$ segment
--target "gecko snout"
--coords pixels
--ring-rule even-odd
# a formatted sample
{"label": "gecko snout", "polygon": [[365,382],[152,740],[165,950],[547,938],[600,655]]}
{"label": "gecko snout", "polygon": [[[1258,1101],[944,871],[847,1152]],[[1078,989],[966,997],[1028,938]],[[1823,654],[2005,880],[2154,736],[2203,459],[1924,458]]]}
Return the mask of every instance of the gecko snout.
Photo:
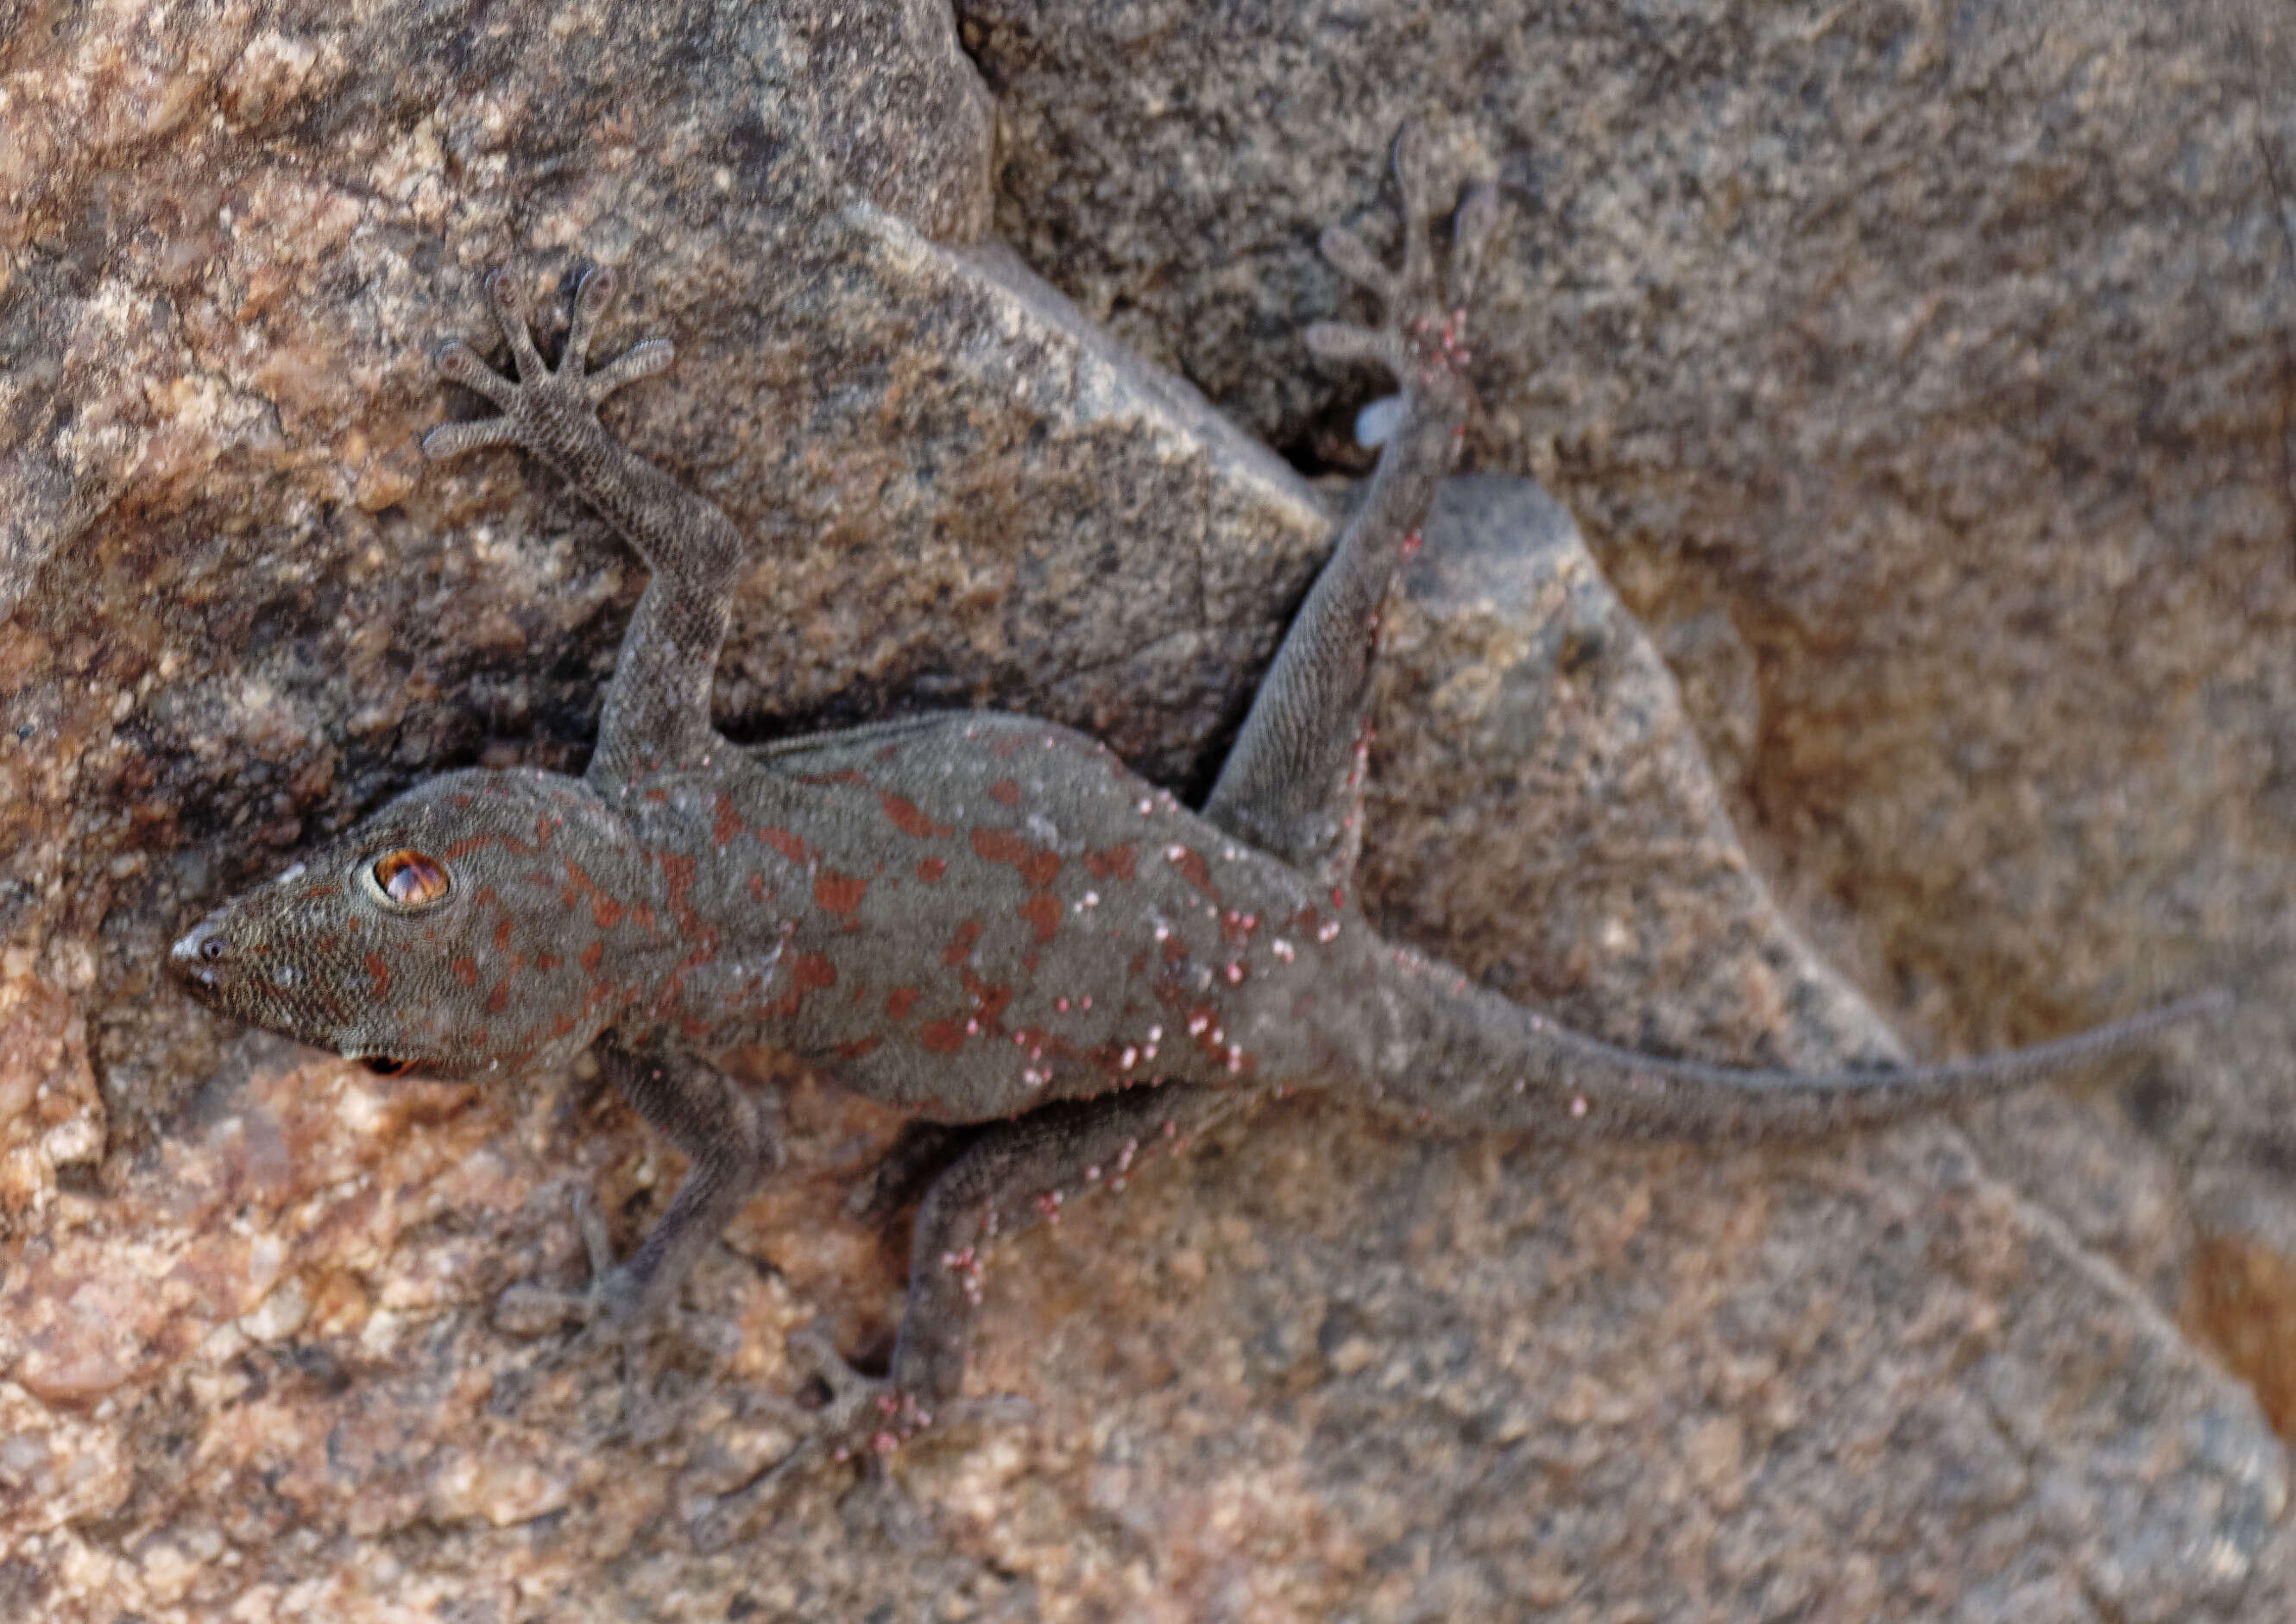
{"label": "gecko snout", "polygon": [[203,920],[172,946],[168,959],[176,972],[196,982],[211,987],[217,983],[219,963],[227,956],[228,949],[219,922],[212,918]]}

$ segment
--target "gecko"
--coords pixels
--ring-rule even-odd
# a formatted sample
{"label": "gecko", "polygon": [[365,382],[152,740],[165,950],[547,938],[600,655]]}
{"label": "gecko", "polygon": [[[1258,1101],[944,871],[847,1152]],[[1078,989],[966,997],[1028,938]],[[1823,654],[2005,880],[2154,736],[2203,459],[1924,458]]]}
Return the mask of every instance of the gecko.
{"label": "gecko", "polygon": [[509,1287],[496,1320],[577,1321],[636,1335],[782,1159],[769,1103],[712,1063],[737,1046],[766,1045],[911,1120],[876,1180],[889,1213],[921,1191],[894,1352],[882,1376],[852,1369],[817,1325],[791,1341],[831,1392],[816,1427],[838,1455],[890,1453],[953,1409],[987,1252],[1259,1095],[1338,1089],[1417,1123],[1602,1136],[1808,1138],[1991,1095],[2116,1051],[2225,1001],[2210,993],[2041,1046],[1938,1065],[1802,1074],[1639,1054],[1572,1030],[1372,930],[1354,893],[1381,604],[1461,446],[1470,400],[1465,322],[1500,205],[1490,185],[1466,188],[1439,253],[1423,139],[1406,127],[1393,152],[1404,222],[1399,267],[1334,226],[1321,251],[1381,308],[1377,326],[1310,324],[1305,347],[1326,362],[1383,366],[1398,388],[1376,466],[1279,647],[1208,796],[1191,808],[1080,733],[1025,716],[959,709],[740,748],[711,726],[710,687],[749,549],[727,516],[603,427],[599,403],[671,365],[672,345],[650,338],[593,371],[588,350],[616,290],[611,267],[579,281],[557,365],[544,360],[521,279],[500,268],[485,283],[513,375],[455,340],[436,351],[435,370],[498,414],[435,428],[423,443],[433,460],[511,446],[546,463],[637,552],[651,570],[605,693],[595,750],[579,778],[529,768],[455,770],[422,782],[264,885],[222,904],[173,945],[170,964],[192,996],[217,1011],[392,1073],[480,1080],[566,1068],[583,1053],[691,1165],[659,1221],[619,1265],[586,1209],[594,1275],[584,1291]]}

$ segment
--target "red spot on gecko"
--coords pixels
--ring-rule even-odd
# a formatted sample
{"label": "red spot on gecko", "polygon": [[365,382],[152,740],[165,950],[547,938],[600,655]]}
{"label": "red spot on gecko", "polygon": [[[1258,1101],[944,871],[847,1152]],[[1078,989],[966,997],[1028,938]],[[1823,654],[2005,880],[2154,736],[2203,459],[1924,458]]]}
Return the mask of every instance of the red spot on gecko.
{"label": "red spot on gecko", "polygon": [[866,1055],[877,1046],[880,1041],[877,1037],[870,1036],[840,1044],[833,1050],[837,1058],[844,1060],[856,1060]]}
{"label": "red spot on gecko", "polygon": [[497,922],[494,936],[494,947],[498,953],[505,953],[510,950],[512,936],[512,924],[509,917],[505,916]]}
{"label": "red spot on gecko", "polygon": [[379,1002],[388,997],[391,979],[390,968],[380,954],[370,952],[365,957],[365,966],[373,981],[373,996]]}
{"label": "red spot on gecko", "polygon": [[1038,891],[1016,911],[1034,928],[1037,941],[1042,943],[1050,941],[1058,930],[1062,910],[1059,898],[1049,891]]}
{"label": "red spot on gecko", "polygon": [[888,1016],[896,1021],[906,1020],[918,997],[918,989],[910,986],[895,987],[888,995],[885,1006]]}
{"label": "red spot on gecko", "polygon": [[943,951],[944,963],[952,967],[963,964],[983,932],[983,927],[978,919],[966,919],[959,924],[952,939]]}
{"label": "red spot on gecko", "polygon": [[1000,803],[1009,808],[1018,807],[1022,798],[1022,791],[1017,782],[1009,777],[1002,777],[994,782],[989,788],[989,795]]}
{"label": "red spot on gecko", "polygon": [[814,898],[817,906],[829,913],[840,915],[849,914],[859,906],[870,882],[866,880],[847,875],[832,869],[824,868],[816,876],[814,886]]}
{"label": "red spot on gecko", "polygon": [[1136,879],[1134,847],[1128,842],[1122,842],[1102,850],[1086,850],[1082,857],[1088,871],[1095,878],[1104,880],[1114,879],[1128,882]]}
{"label": "red spot on gecko", "polygon": [[768,824],[757,830],[757,835],[792,864],[802,864],[808,860],[808,849],[803,840],[790,831]]}
{"label": "red spot on gecko", "polygon": [[586,972],[594,974],[603,958],[603,945],[602,940],[593,940],[581,953],[578,962]]}
{"label": "red spot on gecko", "polygon": [[974,852],[986,861],[1018,866],[1033,853],[1033,849],[1009,831],[981,826],[973,828],[970,839]]}
{"label": "red spot on gecko", "polygon": [[968,982],[976,997],[978,1023],[985,1030],[994,1028],[999,1021],[1013,996],[1013,989],[1005,984],[980,984],[968,973]]}
{"label": "red spot on gecko", "polygon": [[546,848],[550,841],[560,821],[547,814],[537,814],[534,844],[537,849]]}
{"label": "red spot on gecko", "polygon": [[943,838],[953,833],[952,826],[937,823],[927,816],[911,800],[886,791],[880,795],[881,805],[888,819],[904,833],[918,839]]}
{"label": "red spot on gecko", "polygon": [[986,861],[1013,866],[1026,883],[1035,890],[1050,885],[1060,871],[1061,860],[1057,853],[1035,848],[1008,830],[976,826],[970,840],[975,853]]}
{"label": "red spot on gecko", "polygon": [[943,1019],[928,1023],[920,1032],[919,1042],[928,1052],[939,1054],[955,1054],[961,1048],[966,1035],[963,1021],[952,1019]]}
{"label": "red spot on gecko", "polygon": [[816,953],[807,953],[797,957],[792,968],[792,981],[800,991],[823,989],[834,985],[837,980],[837,972],[834,964],[825,956]]}
{"label": "red spot on gecko", "polygon": [[491,1015],[501,1014],[506,1008],[509,1001],[508,980],[506,977],[496,984],[490,993],[486,1005],[488,1013]]}
{"label": "red spot on gecko", "polygon": [[1210,876],[1208,864],[1202,853],[1192,848],[1176,846],[1168,849],[1167,855],[1173,865],[1189,883],[1210,900],[1218,902],[1221,898]]}
{"label": "red spot on gecko", "polygon": [[[592,898],[594,920],[600,929],[610,929],[621,919],[624,910],[621,903],[603,894],[578,863],[570,858],[565,863],[570,887],[566,898],[570,907],[578,897],[586,895]],[[497,947],[507,950],[507,938],[498,931]],[[507,931],[509,922],[505,920],[502,930]]]}
{"label": "red spot on gecko", "polygon": [[767,892],[762,874],[753,873],[748,878],[748,887],[753,900],[762,906],[767,901]]}
{"label": "red spot on gecko", "polygon": [[466,956],[458,956],[451,962],[450,968],[456,980],[467,987],[475,987],[478,978],[478,972],[474,960]]}
{"label": "red spot on gecko", "polygon": [[468,836],[447,846],[440,855],[443,861],[452,863],[499,841],[523,849],[523,843],[489,833],[480,833]]}
{"label": "red spot on gecko", "polygon": [[545,952],[537,955],[534,961],[534,967],[538,971],[545,972],[554,971],[562,963],[557,956]]}
{"label": "red spot on gecko", "polygon": [[930,857],[920,860],[916,865],[915,872],[919,880],[926,883],[937,883],[944,875],[947,865],[945,860],[938,857]]}
{"label": "red spot on gecko", "polygon": [[712,833],[715,843],[720,849],[726,846],[742,832],[742,824],[731,796],[722,793],[717,798]]}

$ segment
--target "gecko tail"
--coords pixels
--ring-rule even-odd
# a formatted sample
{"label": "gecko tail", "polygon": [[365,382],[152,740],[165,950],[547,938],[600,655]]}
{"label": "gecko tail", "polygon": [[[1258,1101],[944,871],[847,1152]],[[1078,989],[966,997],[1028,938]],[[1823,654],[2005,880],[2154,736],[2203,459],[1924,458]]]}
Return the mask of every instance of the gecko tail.
{"label": "gecko tail", "polygon": [[1566,1130],[1598,1137],[1764,1140],[1801,1139],[1896,1121],[1951,1105],[1991,1098],[2128,1050],[2169,1029],[2226,1013],[2234,1002],[2227,991],[2210,989],[2123,1020],[2035,1046],[1931,1065],[1888,1066],[1808,1073],[1736,1067],[1641,1054],[1573,1030],[1414,955],[1398,964],[1389,999],[1400,1041],[1392,1046],[1378,1094],[1389,1109],[1465,1127]]}

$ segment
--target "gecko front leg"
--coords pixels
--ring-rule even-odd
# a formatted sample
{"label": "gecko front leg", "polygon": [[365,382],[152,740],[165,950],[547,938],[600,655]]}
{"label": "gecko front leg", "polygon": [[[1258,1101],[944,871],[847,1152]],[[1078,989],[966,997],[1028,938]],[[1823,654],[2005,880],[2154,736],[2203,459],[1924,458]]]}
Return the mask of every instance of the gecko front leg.
{"label": "gecko front leg", "polygon": [[423,440],[426,455],[441,460],[489,446],[517,445],[551,465],[641,554],[653,573],[623,638],[586,781],[601,791],[623,791],[653,773],[700,767],[725,746],[709,725],[709,702],[714,670],[730,623],[732,595],[746,546],[724,512],[615,441],[598,421],[596,406],[617,389],[667,368],[675,352],[667,340],[647,339],[595,373],[586,371],[587,349],[618,285],[611,269],[598,267],[585,274],[575,296],[571,323],[558,368],[551,370],[534,344],[526,298],[512,274],[500,269],[488,278],[488,304],[509,346],[517,376],[505,379],[459,340],[442,346],[434,359],[439,375],[495,403],[500,416],[439,427]]}
{"label": "gecko front leg", "polygon": [[507,1328],[532,1332],[569,1318],[603,1323],[627,1333],[644,1325],[664,1306],[693,1264],[783,1159],[779,1136],[759,1099],[731,1078],[697,1057],[654,1046],[631,1046],[610,1032],[592,1049],[603,1074],[650,1125],[688,1159],[689,1167],[667,1210],[627,1261],[593,1279],[586,1292],[570,1293],[529,1284],[511,1286],[497,1302],[496,1317]]}
{"label": "gecko front leg", "polygon": [[604,1076],[651,1126],[688,1159],[689,1166],[667,1210],[629,1259],[615,1266],[595,1204],[586,1196],[577,1209],[591,1269],[586,1288],[571,1292],[526,1282],[508,1287],[496,1301],[496,1326],[518,1335],[542,1335],[572,1320],[585,1325],[585,1340],[620,1345],[630,1378],[632,1411],[641,1406],[645,1384],[637,1375],[637,1345],[665,1312],[684,1277],[783,1158],[780,1137],[763,1102],[726,1074],[696,1057],[652,1045],[632,1046],[610,1032],[592,1049]]}

